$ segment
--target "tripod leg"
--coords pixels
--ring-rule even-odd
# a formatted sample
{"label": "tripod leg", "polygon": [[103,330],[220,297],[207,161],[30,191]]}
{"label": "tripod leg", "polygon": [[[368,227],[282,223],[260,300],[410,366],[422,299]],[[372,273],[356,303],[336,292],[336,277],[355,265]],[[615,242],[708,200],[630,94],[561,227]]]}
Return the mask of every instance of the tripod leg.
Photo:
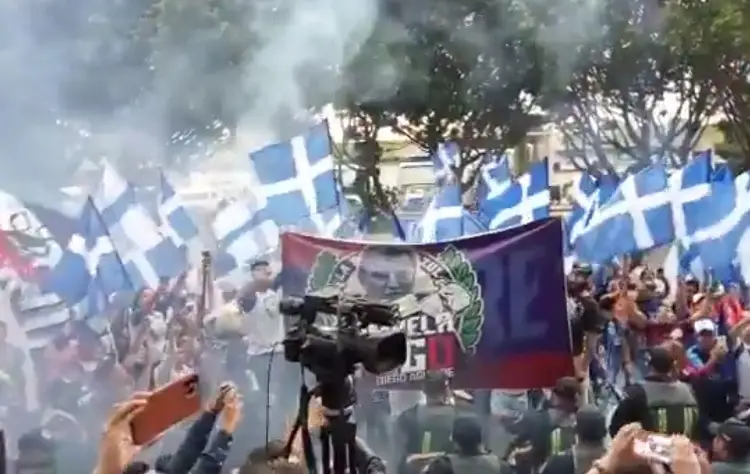
{"label": "tripod leg", "polygon": [[324,474],[331,474],[331,451],[332,437],[328,427],[323,427],[320,431],[321,454],[322,472]]}

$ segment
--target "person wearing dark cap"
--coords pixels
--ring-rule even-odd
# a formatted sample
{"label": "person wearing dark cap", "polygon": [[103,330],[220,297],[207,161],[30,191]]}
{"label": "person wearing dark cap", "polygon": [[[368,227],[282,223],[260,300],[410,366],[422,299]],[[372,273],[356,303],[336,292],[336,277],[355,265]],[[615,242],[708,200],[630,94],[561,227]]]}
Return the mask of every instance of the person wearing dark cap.
{"label": "person wearing dark cap", "polygon": [[716,427],[711,449],[712,461],[712,470],[713,474],[745,474],[750,473],[750,427],[737,419],[731,418]]}
{"label": "person wearing dark cap", "polygon": [[450,388],[449,379],[442,374],[429,375],[423,384],[423,392],[426,400],[425,404],[418,404],[404,411],[396,420],[395,427],[395,463],[398,467],[398,472],[408,472],[407,460],[411,455],[433,453],[450,452],[453,445],[451,438],[451,433],[454,421],[460,416],[479,418],[473,409],[457,400]]}
{"label": "person wearing dark cap", "polygon": [[575,432],[576,436],[575,444],[570,449],[558,454],[552,455],[541,470],[541,474],[585,474],[591,467],[594,461],[598,459],[606,453],[605,440],[607,435],[606,420],[600,409],[594,406],[585,406],[579,410],[576,416]]}
{"label": "person wearing dark cap", "polygon": [[614,437],[621,427],[632,422],[638,422],[648,431],[665,434],[679,434],[689,437],[695,436],[699,418],[698,406],[690,386],[684,382],[675,379],[674,375],[676,362],[668,348],[660,345],[650,349],[648,355],[649,373],[641,383],[628,386],[625,391],[625,395],[613,413],[609,429],[610,434]]}
{"label": "person wearing dark cap", "polygon": [[[431,465],[436,464],[445,468],[449,464],[453,473],[494,474],[504,474],[512,472],[512,468],[495,454],[489,452],[484,448],[482,425],[476,417],[469,417],[461,416],[454,420],[451,432],[451,438],[454,446],[452,451],[432,461]],[[427,472],[436,472],[440,470],[428,466]]]}
{"label": "person wearing dark cap", "polygon": [[534,472],[553,455],[569,449],[575,443],[575,416],[580,405],[581,385],[575,377],[563,377],[557,381],[550,398],[542,405],[541,410],[529,411],[512,420],[504,420],[508,431],[516,437],[509,449],[508,458],[515,467],[518,473]]}

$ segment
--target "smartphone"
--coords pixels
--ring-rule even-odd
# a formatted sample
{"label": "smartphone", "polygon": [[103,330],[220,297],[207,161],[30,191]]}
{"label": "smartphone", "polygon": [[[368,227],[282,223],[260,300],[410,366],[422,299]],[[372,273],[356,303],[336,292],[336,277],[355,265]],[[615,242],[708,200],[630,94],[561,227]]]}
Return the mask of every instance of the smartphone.
{"label": "smartphone", "polygon": [[636,439],[633,444],[633,451],[637,456],[650,461],[654,461],[666,464],[670,463],[672,459],[672,453],[673,447],[672,438],[667,436],[650,433],[643,439]]}
{"label": "smartphone", "polygon": [[145,407],[131,422],[131,429],[133,440],[136,445],[146,445],[174,425],[192,416],[201,409],[201,401],[198,374],[190,374],[157,389],[151,394]]}

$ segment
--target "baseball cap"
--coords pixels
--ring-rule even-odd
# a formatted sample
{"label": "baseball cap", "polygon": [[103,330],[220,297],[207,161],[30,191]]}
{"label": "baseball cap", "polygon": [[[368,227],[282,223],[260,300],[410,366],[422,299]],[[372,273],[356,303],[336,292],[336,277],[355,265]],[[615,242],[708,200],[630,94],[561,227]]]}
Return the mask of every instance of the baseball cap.
{"label": "baseball cap", "polygon": [[575,377],[569,376],[558,379],[552,391],[556,395],[567,400],[573,400],[577,398],[581,391],[581,386],[578,380]]}
{"label": "baseball cap", "polygon": [[750,427],[741,421],[735,418],[730,418],[720,424],[708,427],[710,432],[726,441],[729,446],[729,450],[734,452],[750,450]]}
{"label": "baseball cap", "polygon": [[693,325],[694,330],[697,335],[703,332],[709,332],[716,333],[717,327],[715,323],[710,319],[700,319],[695,321]]}

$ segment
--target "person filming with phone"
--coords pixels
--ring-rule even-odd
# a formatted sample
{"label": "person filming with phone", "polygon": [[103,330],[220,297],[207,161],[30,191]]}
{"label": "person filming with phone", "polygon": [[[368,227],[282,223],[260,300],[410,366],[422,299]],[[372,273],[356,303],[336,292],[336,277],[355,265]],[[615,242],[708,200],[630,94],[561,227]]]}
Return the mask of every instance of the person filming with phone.
{"label": "person filming with phone", "polygon": [[730,351],[726,338],[718,337],[718,327],[712,319],[705,318],[696,320],[693,324],[697,342],[685,352],[689,363],[688,373],[700,411],[700,426],[698,435],[700,440],[705,443],[712,439],[707,427],[712,423],[719,423],[733,416],[737,397],[736,366],[734,358],[729,355]]}
{"label": "person filming with phone", "polygon": [[[115,406],[106,425],[100,443],[95,474],[122,474],[134,460],[137,454],[155,442],[164,431],[200,411],[200,402],[196,405],[180,399],[180,392],[173,387],[187,386],[185,378],[152,392],[137,392],[128,400]],[[190,429],[181,447],[166,463],[166,473],[220,474],[233,440],[233,435],[241,419],[241,400],[233,385],[223,383],[216,398],[208,404],[203,413]],[[207,442],[217,416],[219,428],[206,449]]]}

